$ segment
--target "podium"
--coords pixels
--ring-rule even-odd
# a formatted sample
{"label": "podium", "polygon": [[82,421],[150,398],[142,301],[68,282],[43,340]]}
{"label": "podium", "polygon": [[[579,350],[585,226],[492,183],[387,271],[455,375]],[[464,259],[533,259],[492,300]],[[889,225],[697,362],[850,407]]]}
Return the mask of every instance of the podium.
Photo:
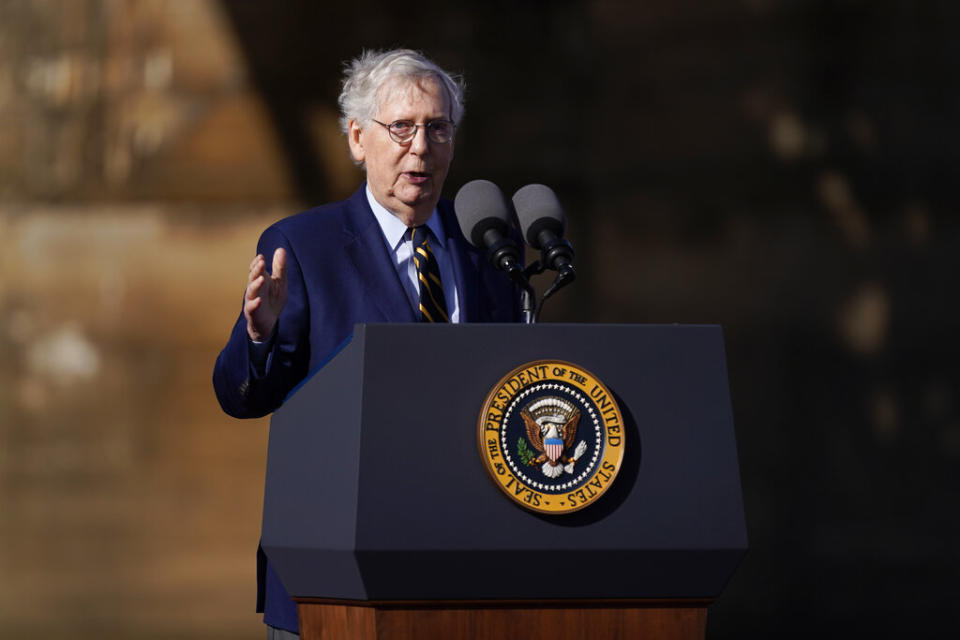
{"label": "podium", "polygon": [[[298,603],[301,635],[306,639],[509,638],[703,638],[707,606],[719,595],[748,549],[721,328],[716,326],[640,325],[472,325],[358,324],[349,342],[293,392],[271,420],[261,545],[285,586]],[[607,492],[584,510],[558,515],[530,512],[508,499],[488,476],[477,447],[478,416],[487,395],[503,376],[522,364],[543,359],[572,362],[596,375],[613,394],[623,415],[624,457],[619,473]]]}

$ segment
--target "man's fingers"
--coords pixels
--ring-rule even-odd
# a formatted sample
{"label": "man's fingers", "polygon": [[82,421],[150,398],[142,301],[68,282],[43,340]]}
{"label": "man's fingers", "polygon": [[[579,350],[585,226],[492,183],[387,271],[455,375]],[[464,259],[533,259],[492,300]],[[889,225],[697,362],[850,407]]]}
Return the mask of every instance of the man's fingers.
{"label": "man's fingers", "polygon": [[257,310],[261,306],[262,302],[262,297],[255,297],[257,298],[248,299],[245,304],[245,311],[248,315]]}
{"label": "man's fingers", "polygon": [[246,299],[251,300],[258,297],[260,293],[260,290],[264,282],[265,278],[264,274],[261,273],[260,275],[250,281],[246,289]]}
{"label": "man's fingers", "polygon": [[286,253],[284,248],[277,248],[273,255],[272,276],[274,280],[284,281],[286,276]]}
{"label": "man's fingers", "polygon": [[265,263],[262,256],[258,256],[251,264],[250,270],[248,276],[248,284],[264,273]]}
{"label": "man's fingers", "polygon": [[262,340],[271,331],[276,322],[276,317],[279,312],[275,299],[280,291],[284,289],[285,283],[282,279],[285,274],[286,254],[283,249],[277,249],[273,256],[273,276],[267,273],[267,266],[263,254],[259,254],[251,261],[247,286],[245,291],[244,314],[247,320],[247,333],[254,340]]}

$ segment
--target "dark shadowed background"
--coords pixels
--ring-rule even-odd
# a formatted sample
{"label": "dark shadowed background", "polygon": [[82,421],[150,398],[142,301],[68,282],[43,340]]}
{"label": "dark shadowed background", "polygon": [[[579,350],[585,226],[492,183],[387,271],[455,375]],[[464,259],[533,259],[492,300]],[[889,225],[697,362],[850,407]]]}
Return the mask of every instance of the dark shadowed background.
{"label": "dark shadowed background", "polygon": [[29,632],[66,637],[259,638],[263,633],[252,605],[268,422],[237,422],[220,413],[209,382],[213,363],[238,312],[247,267],[260,231],[276,218],[352,193],[361,178],[337,128],[340,64],[366,47],[416,47],[468,80],[467,109],[445,195],[475,177],[494,180],[509,194],[530,181],[551,185],[566,207],[581,278],[546,308],[544,321],[723,324],[725,331],[751,550],[721,599],[709,609],[708,638],[852,635],[934,637],[957,627],[960,567],[960,415],[956,288],[960,246],[955,175],[960,158],[958,4],[944,1],[673,0],[461,3],[457,8],[307,1],[0,0],[0,638]]}

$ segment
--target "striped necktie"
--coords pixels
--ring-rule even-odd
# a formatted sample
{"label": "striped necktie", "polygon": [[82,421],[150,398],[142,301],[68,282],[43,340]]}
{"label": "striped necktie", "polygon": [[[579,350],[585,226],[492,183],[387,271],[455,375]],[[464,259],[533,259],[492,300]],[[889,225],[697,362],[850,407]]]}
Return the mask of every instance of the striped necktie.
{"label": "striped necktie", "polygon": [[414,250],[413,257],[417,272],[419,283],[420,296],[419,307],[421,322],[449,322],[438,263],[429,244],[429,229],[425,226],[411,227],[411,239]]}

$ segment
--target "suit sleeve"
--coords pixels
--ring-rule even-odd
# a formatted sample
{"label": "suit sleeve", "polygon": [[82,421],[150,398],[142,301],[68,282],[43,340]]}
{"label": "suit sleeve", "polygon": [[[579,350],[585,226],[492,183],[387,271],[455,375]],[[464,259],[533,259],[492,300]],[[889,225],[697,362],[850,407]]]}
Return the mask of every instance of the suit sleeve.
{"label": "suit sleeve", "polygon": [[264,232],[258,244],[257,252],[264,255],[269,269],[272,264],[272,255],[277,248],[283,247],[287,254],[287,300],[278,320],[264,369],[259,372],[251,359],[249,339],[242,309],[226,345],[217,358],[213,375],[213,384],[220,405],[227,414],[237,418],[252,418],[264,416],[278,408],[288,393],[306,376],[310,356],[309,333],[309,308],[300,264],[289,240],[275,224]]}

